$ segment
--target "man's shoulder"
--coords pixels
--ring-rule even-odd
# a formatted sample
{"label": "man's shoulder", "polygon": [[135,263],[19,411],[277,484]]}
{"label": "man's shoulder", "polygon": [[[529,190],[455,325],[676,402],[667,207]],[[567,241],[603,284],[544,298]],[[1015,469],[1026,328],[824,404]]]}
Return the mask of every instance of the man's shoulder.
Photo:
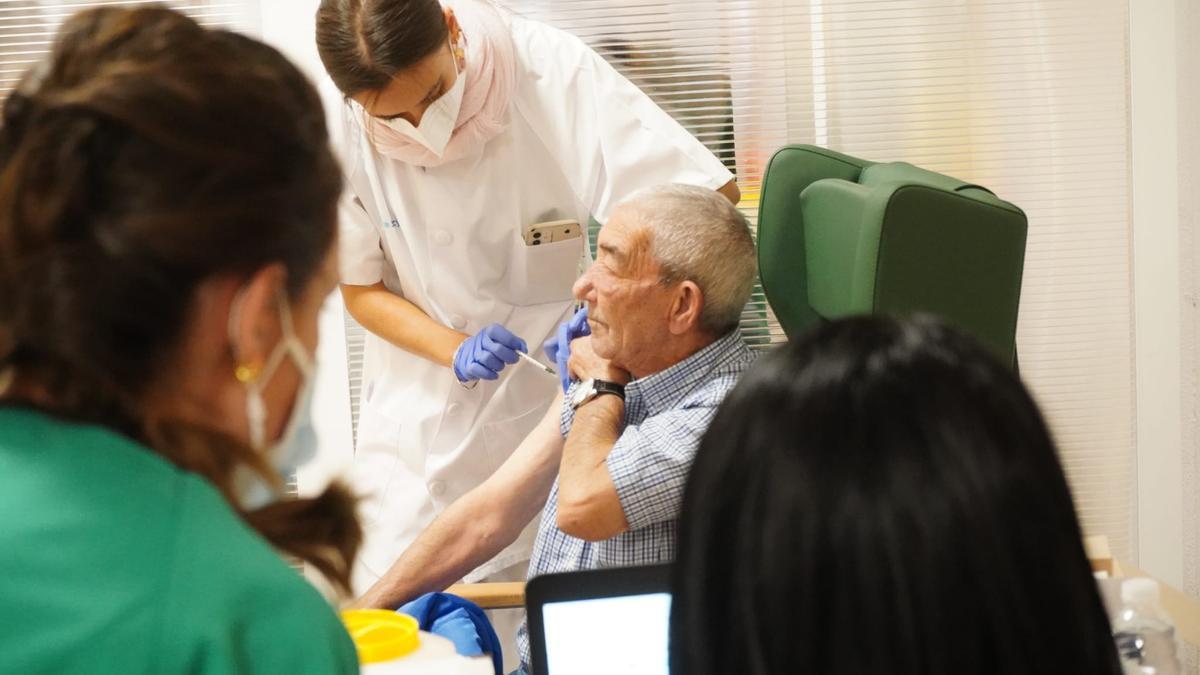
{"label": "man's shoulder", "polygon": [[709,379],[680,400],[677,408],[688,409],[708,407],[715,408],[719,406],[736,385],[745,369],[714,373],[713,377]]}
{"label": "man's shoulder", "polygon": [[708,365],[709,371],[696,387],[681,399],[676,407],[685,409],[709,407],[717,408],[736,385],[742,375],[753,365],[757,356],[738,334],[726,339],[727,343]]}

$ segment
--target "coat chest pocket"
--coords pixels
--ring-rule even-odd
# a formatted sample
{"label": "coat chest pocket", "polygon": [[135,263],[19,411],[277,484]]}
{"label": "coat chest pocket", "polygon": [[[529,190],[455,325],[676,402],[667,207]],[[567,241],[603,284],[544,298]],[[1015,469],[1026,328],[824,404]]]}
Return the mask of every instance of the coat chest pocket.
{"label": "coat chest pocket", "polygon": [[514,235],[511,240],[510,265],[506,287],[509,297],[504,300],[515,306],[525,306],[572,300],[572,288],[581,271],[584,241],[582,237],[554,243],[532,246],[527,245],[521,237]]}

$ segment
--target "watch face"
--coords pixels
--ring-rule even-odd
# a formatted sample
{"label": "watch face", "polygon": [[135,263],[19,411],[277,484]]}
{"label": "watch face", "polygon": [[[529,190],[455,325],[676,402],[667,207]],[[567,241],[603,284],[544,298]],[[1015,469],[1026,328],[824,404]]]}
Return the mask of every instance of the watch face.
{"label": "watch face", "polygon": [[577,408],[594,396],[595,389],[594,380],[590,378],[581,382],[574,391],[570,402],[573,408]]}

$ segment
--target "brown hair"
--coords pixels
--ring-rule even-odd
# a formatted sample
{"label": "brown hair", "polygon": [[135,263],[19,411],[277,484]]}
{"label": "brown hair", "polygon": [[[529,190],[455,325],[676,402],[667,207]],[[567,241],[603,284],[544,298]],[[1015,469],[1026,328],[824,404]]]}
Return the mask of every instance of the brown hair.
{"label": "brown hair", "polygon": [[[311,84],[276,50],[235,33],[206,29],[173,10],[100,8],[79,13],[65,23],[48,58],[28,72],[4,104],[0,140],[0,372],[14,370],[47,393],[49,412],[66,419],[110,427],[150,447],[179,466],[208,478],[236,505],[232,479],[238,467],[249,467],[271,481],[279,479],[260,454],[228,436],[170,420],[150,419],[144,410],[152,383],[146,374],[165,372],[183,336],[198,284],[217,275],[249,276],[268,264],[281,263],[287,268],[289,294],[295,296],[307,287],[333,244],[341,173],[330,150],[320,99]],[[362,535],[348,491],[336,486],[319,497],[276,504],[242,516],[280,550],[303,558],[344,588]]]}
{"label": "brown hair", "polygon": [[442,6],[437,0],[322,0],[316,16],[316,39],[320,57],[330,77],[342,93],[348,97],[363,92],[376,92],[386,87],[397,73],[419,62],[447,43],[449,32]]}

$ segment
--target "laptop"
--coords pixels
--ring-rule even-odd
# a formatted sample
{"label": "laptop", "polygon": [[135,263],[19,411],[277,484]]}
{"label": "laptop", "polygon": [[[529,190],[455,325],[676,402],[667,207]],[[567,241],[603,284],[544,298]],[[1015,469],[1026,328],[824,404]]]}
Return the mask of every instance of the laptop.
{"label": "laptop", "polygon": [[533,675],[669,675],[670,566],[616,568],[539,576],[531,580],[525,589]]}

